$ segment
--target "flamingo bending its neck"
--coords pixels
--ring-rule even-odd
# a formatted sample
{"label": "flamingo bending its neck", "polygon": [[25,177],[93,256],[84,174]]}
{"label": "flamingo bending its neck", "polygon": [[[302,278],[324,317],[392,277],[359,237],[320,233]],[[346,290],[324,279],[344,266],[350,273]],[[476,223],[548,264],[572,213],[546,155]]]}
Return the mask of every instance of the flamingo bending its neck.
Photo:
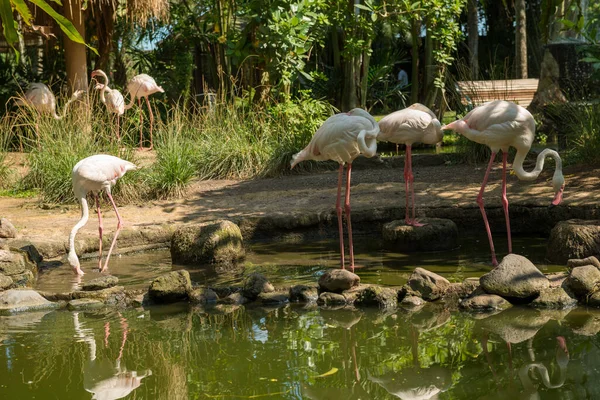
{"label": "flamingo bending its neck", "polygon": [[109,80],[105,72],[101,70],[96,70],[92,72],[91,77],[94,78],[100,76],[104,78],[104,83],[99,83],[95,88],[100,91],[100,99],[110,113],[116,114],[117,122],[117,139],[120,140],[120,116],[124,114],[125,108],[125,103],[123,95],[116,89],[112,89],[108,86]]}
{"label": "flamingo bending its neck", "polygon": [[492,265],[497,266],[497,261],[492,236],[486,214],[484,209],[483,194],[493,162],[498,151],[502,149],[503,157],[502,182],[502,205],[505,216],[508,239],[508,251],[512,254],[512,248],[510,224],[506,191],[506,169],[508,148],[512,146],[517,150],[512,167],[519,179],[528,181],[537,179],[543,169],[545,157],[550,156],[555,160],[555,171],[552,180],[552,184],[555,194],[552,204],[557,206],[562,200],[565,182],[562,172],[562,162],[558,153],[550,149],[545,149],[538,155],[535,167],[530,173],[523,169],[523,162],[530,149],[535,137],[535,122],[533,116],[524,108],[512,102],[497,100],[482,105],[475,108],[464,117],[447,125],[442,128],[456,131],[470,140],[489,146],[492,152],[477,200],[484,222],[488,237],[492,255]]}

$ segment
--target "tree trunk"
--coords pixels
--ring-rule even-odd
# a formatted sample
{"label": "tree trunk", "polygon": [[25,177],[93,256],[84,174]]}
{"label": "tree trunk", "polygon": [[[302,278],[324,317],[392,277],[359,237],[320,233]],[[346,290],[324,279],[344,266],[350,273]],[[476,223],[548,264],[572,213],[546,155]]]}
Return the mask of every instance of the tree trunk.
{"label": "tree trunk", "polygon": [[478,10],[478,0],[467,0],[468,18],[468,22],[467,26],[468,34],[469,61],[471,76],[471,80],[479,80],[478,48],[479,35],[478,30],[479,25]]}
{"label": "tree trunk", "polygon": [[[71,41],[65,34],[64,42],[66,69],[69,86],[71,92],[78,90],[87,90],[88,86],[87,67],[86,49],[84,45]],[[68,20],[72,22],[74,26],[83,38],[85,38],[85,24],[84,13],[81,6],[81,0],[64,0],[64,15]]]}
{"label": "tree trunk", "polygon": [[99,56],[96,57],[94,69],[102,69],[110,75],[110,67],[109,65],[112,48],[114,29],[114,8],[112,2],[97,4],[95,15],[96,32],[98,39],[98,50]]}
{"label": "tree trunk", "polygon": [[412,63],[411,90],[411,103],[417,103],[419,95],[419,33],[421,26],[420,19],[414,18],[411,25],[412,49],[411,47]]}
{"label": "tree trunk", "polygon": [[[361,83],[361,96],[360,103],[362,108],[366,109],[366,104],[368,88],[368,76],[370,60],[370,56],[368,50],[364,50],[362,55],[362,59],[361,76],[360,75]],[[367,39],[367,43],[368,49],[370,49],[371,45],[371,39]]]}
{"label": "tree trunk", "polygon": [[[332,47],[333,65],[334,67],[333,72],[333,76],[336,80],[339,77],[343,77],[343,73],[341,65],[342,64],[341,57],[341,52],[339,47],[337,27],[334,26],[332,30]],[[340,97],[341,91],[336,90],[334,96],[334,103],[336,107],[341,108],[342,98]]]}
{"label": "tree trunk", "polygon": [[428,26],[428,21],[425,22],[427,27],[426,31],[425,44],[425,83],[424,90],[422,96],[425,100],[425,105],[431,108],[432,104],[431,104],[435,89],[434,85],[434,81],[436,69],[436,66],[433,59],[433,48],[434,44],[431,32]]}
{"label": "tree trunk", "polygon": [[527,72],[527,45],[526,22],[526,11],[525,0],[515,0],[516,29],[515,36],[515,40],[516,54],[515,58],[516,78],[519,79],[526,79],[528,75]]}

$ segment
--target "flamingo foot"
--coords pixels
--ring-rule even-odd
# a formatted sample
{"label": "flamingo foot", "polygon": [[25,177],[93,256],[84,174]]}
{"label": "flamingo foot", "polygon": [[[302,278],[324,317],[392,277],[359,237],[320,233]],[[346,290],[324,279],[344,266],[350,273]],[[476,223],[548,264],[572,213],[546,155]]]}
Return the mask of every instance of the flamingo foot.
{"label": "flamingo foot", "polygon": [[422,227],[428,224],[424,223],[420,223],[415,219],[413,220],[408,222],[407,224],[414,227]]}
{"label": "flamingo foot", "polygon": [[80,267],[76,267],[75,269],[74,267],[74,272],[79,276],[83,276],[84,274],[84,273]]}
{"label": "flamingo foot", "polygon": [[497,267],[498,266],[498,262],[495,256],[495,254],[492,258],[492,263],[493,267]]}

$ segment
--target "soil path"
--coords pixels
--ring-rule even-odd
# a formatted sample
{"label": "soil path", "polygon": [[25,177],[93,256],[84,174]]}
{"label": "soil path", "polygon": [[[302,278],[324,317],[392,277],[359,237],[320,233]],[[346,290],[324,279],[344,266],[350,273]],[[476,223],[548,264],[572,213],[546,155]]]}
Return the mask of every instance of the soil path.
{"label": "soil path", "polygon": [[[275,178],[245,181],[223,180],[198,181],[192,184],[185,198],[168,201],[155,201],[137,205],[124,206],[120,208],[126,226],[146,226],[160,224],[177,224],[203,221],[226,217],[246,217],[333,210],[336,194],[337,170],[317,173],[292,175]],[[428,208],[451,207],[477,207],[475,201],[485,170],[485,166],[453,165],[415,166],[415,193],[417,205],[417,216],[426,216]],[[66,242],[70,230],[80,217],[79,208],[75,205],[60,205],[50,209],[42,209],[37,199],[20,199],[0,197],[0,217],[5,217],[13,222],[21,236],[34,240],[54,240]],[[404,185],[402,168],[379,168],[352,171],[352,210],[356,211],[379,207],[404,206]],[[566,187],[562,207],[582,206],[587,207],[598,207],[600,203],[600,167],[575,166],[565,168]],[[511,205],[534,206],[548,206],[553,198],[551,183],[553,170],[545,170],[535,182],[522,182],[512,173],[508,178],[508,197]],[[500,207],[501,169],[496,166],[491,173],[485,197],[487,206]],[[108,203],[103,203],[105,231],[111,232],[116,225],[116,218]],[[80,231],[82,236],[97,236],[97,223],[93,211],[88,224]]]}

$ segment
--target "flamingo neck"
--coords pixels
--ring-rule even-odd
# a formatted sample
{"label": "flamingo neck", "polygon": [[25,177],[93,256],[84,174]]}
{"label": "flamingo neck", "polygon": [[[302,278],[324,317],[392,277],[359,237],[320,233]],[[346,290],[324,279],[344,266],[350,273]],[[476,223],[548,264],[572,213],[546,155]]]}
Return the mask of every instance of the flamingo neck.
{"label": "flamingo neck", "polygon": [[75,269],[79,269],[80,264],[76,253],[75,246],[75,237],[77,233],[87,222],[89,218],[89,209],[87,201],[85,195],[80,197],[82,215],[80,219],[74,227],[72,228],[69,239],[69,252],[68,259],[71,266]]}
{"label": "flamingo neck", "polygon": [[60,116],[56,114],[56,111],[53,111],[53,115],[54,119],[59,120],[63,119],[66,115],[66,113],[69,107],[72,102],[78,99],[82,92],[78,90],[79,91],[75,91],[63,108],[62,116],[61,114]]}
{"label": "flamingo neck", "polygon": [[104,105],[105,104],[106,104],[105,92],[106,92],[108,85],[109,84],[104,84],[100,92],[100,99]]}
{"label": "flamingo neck", "polygon": [[513,168],[515,172],[519,179],[524,180],[533,180],[537,178],[543,169],[545,161],[545,157],[549,156],[553,158],[556,164],[555,170],[559,170],[562,171],[562,161],[560,157],[557,152],[551,149],[545,149],[538,155],[536,163],[534,169],[530,172],[525,171],[523,167],[523,163],[528,152],[526,151],[518,150],[513,164]]}

